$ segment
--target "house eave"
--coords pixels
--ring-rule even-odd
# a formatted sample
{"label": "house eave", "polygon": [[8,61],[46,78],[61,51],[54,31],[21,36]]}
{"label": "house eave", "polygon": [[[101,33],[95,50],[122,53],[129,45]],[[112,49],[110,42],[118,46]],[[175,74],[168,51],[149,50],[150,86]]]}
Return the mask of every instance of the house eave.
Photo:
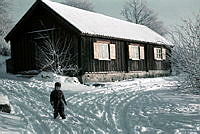
{"label": "house eave", "polygon": [[86,33],[82,33],[81,36],[85,36],[97,38],[102,38],[114,40],[124,41],[128,42],[132,42],[146,44],[160,45],[167,46],[167,47],[172,46],[172,45],[159,42],[155,43],[156,42],[150,42],[138,40],[128,39],[124,38],[114,37],[102,35],[94,34]]}

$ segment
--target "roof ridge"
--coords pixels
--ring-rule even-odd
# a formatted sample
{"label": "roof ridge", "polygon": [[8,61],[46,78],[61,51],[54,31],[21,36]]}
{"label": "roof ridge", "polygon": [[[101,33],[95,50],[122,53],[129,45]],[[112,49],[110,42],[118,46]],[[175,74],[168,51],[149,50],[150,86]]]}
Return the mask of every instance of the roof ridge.
{"label": "roof ridge", "polygon": [[160,44],[170,44],[169,41],[159,34],[146,26],[130,22],[116,18],[106,15],[99,13],[89,11],[70,6],[58,2],[54,2],[49,0],[42,0],[45,4],[51,8],[60,15],[66,20],[68,21],[77,28],[83,33],[88,33],[93,35],[97,35],[109,37],[110,37],[133,40],[145,42],[155,43]]}
{"label": "roof ridge", "polygon": [[102,16],[107,17],[111,19],[114,19],[118,21],[123,21],[123,22],[135,25],[145,27],[147,26],[141,24],[137,24],[133,22],[131,22],[124,20],[116,18],[111,16],[96,12],[94,12],[82,9],[75,7],[60,3],[61,2],[55,2],[50,0],[40,0],[43,1],[45,4],[45,1],[48,2],[55,3],[60,5],[65,6],[69,8],[76,9],[74,10],[79,10],[83,12],[87,12],[88,13]]}
{"label": "roof ridge", "polygon": [[66,21],[72,25],[77,29],[83,34],[88,34],[96,36],[101,36],[111,38],[109,37],[123,40],[127,40],[141,42],[148,43],[161,44],[172,45],[169,41],[159,34],[146,26],[130,22],[116,18],[103,14],[89,11],[70,6],[61,3],[50,1],[52,0],[37,0],[21,19],[9,33],[5,38],[8,42],[11,35],[21,24],[22,20],[26,18],[24,16],[28,13],[35,11],[30,9],[36,9],[32,7],[40,6],[40,2],[45,5],[56,13]]}

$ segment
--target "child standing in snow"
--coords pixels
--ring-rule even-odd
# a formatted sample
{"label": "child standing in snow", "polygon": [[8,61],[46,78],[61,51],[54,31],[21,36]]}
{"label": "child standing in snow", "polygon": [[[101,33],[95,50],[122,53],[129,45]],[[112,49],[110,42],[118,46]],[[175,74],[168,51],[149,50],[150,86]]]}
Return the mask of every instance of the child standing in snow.
{"label": "child standing in snow", "polygon": [[54,109],[54,119],[56,119],[59,113],[59,115],[63,118],[61,119],[65,119],[66,118],[64,112],[64,104],[67,105],[66,100],[65,102],[65,98],[63,93],[60,89],[61,87],[61,83],[57,82],[55,84],[55,89],[51,92],[50,97],[50,102]]}

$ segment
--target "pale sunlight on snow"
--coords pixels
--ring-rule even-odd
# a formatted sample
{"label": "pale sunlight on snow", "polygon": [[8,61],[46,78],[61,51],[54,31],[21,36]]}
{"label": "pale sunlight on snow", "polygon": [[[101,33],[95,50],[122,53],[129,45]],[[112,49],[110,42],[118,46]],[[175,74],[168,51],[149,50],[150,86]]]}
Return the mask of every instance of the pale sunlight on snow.
{"label": "pale sunlight on snow", "polygon": [[[197,134],[200,132],[200,97],[194,95],[181,93],[177,88],[178,83],[174,77],[144,78],[116,82],[99,83],[104,86],[94,87],[92,82],[86,85],[80,84],[76,78],[65,77],[50,73],[43,72],[40,74],[32,78],[23,78],[11,75],[7,78],[0,76],[0,94],[8,96],[12,109],[12,114],[0,113],[0,132],[8,134],[19,134],[23,133],[32,134],[45,134],[43,133],[53,134],[57,133],[64,134],[145,134],[167,133],[174,134],[190,134],[188,133]],[[63,120],[59,119],[53,120],[53,110],[49,102],[49,95],[53,89],[55,81],[60,81],[62,84],[62,89],[64,92],[68,105],[65,110],[65,112],[67,119]]]}

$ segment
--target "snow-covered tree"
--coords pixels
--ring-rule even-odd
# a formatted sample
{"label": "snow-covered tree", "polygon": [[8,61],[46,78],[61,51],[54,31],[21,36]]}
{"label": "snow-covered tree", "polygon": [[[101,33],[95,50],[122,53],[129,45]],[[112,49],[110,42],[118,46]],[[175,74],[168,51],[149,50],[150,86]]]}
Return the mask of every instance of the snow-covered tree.
{"label": "snow-covered tree", "polygon": [[[175,45],[172,57],[173,57],[173,63],[175,66],[175,68],[178,72],[186,74],[185,75],[185,79],[184,83],[185,83],[191,87],[198,89],[200,89],[200,13],[199,11],[198,15],[195,15],[194,19],[184,19],[182,25],[178,26],[176,26],[173,30],[170,35],[171,35],[174,46]],[[199,92],[200,94],[200,90],[198,90]]]}
{"label": "snow-covered tree", "polygon": [[78,8],[90,11],[94,11],[94,8],[93,3],[92,3],[88,0],[63,0],[65,1],[61,3]]}
{"label": "snow-covered tree", "polygon": [[152,9],[148,8],[146,2],[143,0],[128,0],[124,5],[122,11],[121,9],[121,14],[124,16],[127,21],[132,22],[138,24],[144,25],[148,27],[158,33],[163,36],[167,34],[167,31],[164,26],[163,22],[158,19],[158,16]]}
{"label": "snow-covered tree", "polygon": [[9,47],[5,42],[4,38],[6,34],[7,34],[11,26],[11,19],[7,16],[9,16],[7,11],[9,7],[9,5],[8,0],[0,0],[0,54],[7,55],[9,54]]}
{"label": "snow-covered tree", "polygon": [[64,75],[62,74],[69,75],[77,75],[78,71],[78,67],[76,63],[75,64],[75,59],[76,59],[78,55],[76,54],[74,54],[72,44],[72,37],[68,34],[58,32],[60,31],[54,30],[56,31],[51,31],[45,32],[38,34],[38,36],[35,42],[37,47],[36,61],[39,69],[42,71],[49,71],[53,72],[57,74]]}

